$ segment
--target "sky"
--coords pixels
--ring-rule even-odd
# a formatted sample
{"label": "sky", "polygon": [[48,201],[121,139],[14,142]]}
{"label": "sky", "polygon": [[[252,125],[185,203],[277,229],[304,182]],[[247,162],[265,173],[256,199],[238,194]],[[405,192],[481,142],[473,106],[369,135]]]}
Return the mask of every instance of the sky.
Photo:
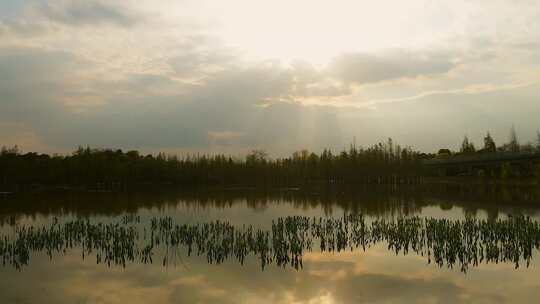
{"label": "sky", "polygon": [[353,142],[365,146],[392,138],[402,145],[429,152],[444,148],[457,149],[465,134],[479,146],[488,130],[499,145],[507,141],[513,124],[521,142],[533,141],[540,125],[540,2],[535,0],[369,1],[346,1],[164,0],[0,0],[0,145],[17,145],[24,151],[68,153],[80,145],[104,148],[138,149],[146,152],[243,154],[253,149],[264,149],[274,156],[281,156],[303,148],[318,152],[325,148],[339,151]]}

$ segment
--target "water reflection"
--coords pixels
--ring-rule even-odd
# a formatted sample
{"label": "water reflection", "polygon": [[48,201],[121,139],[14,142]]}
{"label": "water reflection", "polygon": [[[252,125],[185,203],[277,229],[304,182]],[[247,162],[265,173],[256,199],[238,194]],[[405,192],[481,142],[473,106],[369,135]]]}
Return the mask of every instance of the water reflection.
{"label": "water reflection", "polygon": [[28,264],[34,252],[44,252],[52,259],[54,255],[78,248],[83,258],[95,253],[97,264],[118,265],[126,267],[126,263],[153,263],[160,252],[162,265],[166,266],[182,252],[204,256],[209,264],[220,264],[232,258],[242,265],[248,256],[257,256],[262,269],[273,263],[281,267],[290,266],[297,270],[303,268],[303,255],[316,249],[322,252],[335,252],[364,250],[383,242],[389,251],[397,255],[417,254],[441,267],[446,266],[452,268],[456,265],[464,272],[483,263],[511,263],[517,268],[524,262],[528,268],[534,252],[540,248],[540,223],[523,216],[494,220],[482,220],[471,218],[463,220],[455,220],[415,217],[402,217],[395,219],[367,219],[361,214],[347,214],[339,218],[293,216],[274,219],[270,230],[259,229],[249,225],[237,227],[225,221],[191,224],[178,224],[170,217],[152,218],[149,226],[140,223],[140,217],[132,215],[110,223],[93,223],[87,219],[81,219],[59,223],[56,218],[47,226],[32,226],[14,224],[12,232],[3,235],[0,240],[0,259],[4,266],[12,266],[18,269]]}
{"label": "water reflection", "polygon": [[[6,254],[5,266],[0,266],[0,303],[341,303],[526,303],[540,295],[538,279],[540,268],[536,238],[540,207],[540,189],[474,185],[433,185],[432,187],[287,190],[283,189],[262,191],[247,189],[180,191],[168,189],[145,190],[138,193],[92,193],[72,192],[15,194],[0,197],[0,234],[6,248],[13,245],[12,253]],[[347,247],[339,246],[340,231],[345,231],[342,215],[364,217],[366,249],[354,243],[362,234],[353,231],[351,222],[347,227]],[[255,245],[258,231],[268,235],[267,261],[263,272],[261,254]],[[236,234],[248,234],[251,226],[253,242],[239,246]],[[17,244],[17,229],[24,228],[33,236]],[[51,233],[39,232],[54,225],[56,230],[79,230],[88,232],[72,233]],[[198,231],[197,233],[176,233],[176,225]],[[198,235],[201,251],[193,235],[191,256],[188,257],[190,234]],[[331,230],[322,224],[317,234],[318,219],[332,221]],[[152,262],[143,260],[145,248],[151,248]],[[203,225],[220,224],[205,236]],[[20,270],[8,259],[24,252],[18,260]],[[294,253],[298,244],[301,250],[296,271]],[[304,218],[309,218],[309,229],[302,229]],[[242,264],[234,251],[245,257]],[[428,232],[434,241],[427,246]],[[230,243],[231,228],[234,232],[234,242]],[[514,260],[519,252],[518,270]],[[469,241],[464,241],[463,235],[470,235]],[[41,235],[54,240],[45,242]],[[75,228],[82,224],[91,228]],[[460,270],[466,264],[466,274]],[[323,236],[325,246],[320,250]],[[458,229],[462,239],[456,238]]]}
{"label": "water reflection", "polygon": [[79,216],[117,216],[127,213],[135,213],[142,209],[158,209],[184,207],[193,207],[205,209],[226,209],[241,204],[253,210],[263,210],[278,205],[289,205],[297,209],[321,208],[325,215],[330,215],[336,211],[340,212],[360,213],[377,216],[402,215],[412,215],[421,213],[423,208],[434,206],[447,210],[457,207],[462,208],[468,216],[474,216],[480,211],[484,211],[494,220],[501,213],[519,213],[534,215],[540,213],[540,187],[511,187],[500,185],[435,184],[406,187],[371,187],[307,189],[300,190],[288,189],[195,189],[189,190],[168,189],[149,189],[139,192],[67,192],[23,193],[0,197],[0,225],[7,222],[11,216],[26,216],[75,214]]}

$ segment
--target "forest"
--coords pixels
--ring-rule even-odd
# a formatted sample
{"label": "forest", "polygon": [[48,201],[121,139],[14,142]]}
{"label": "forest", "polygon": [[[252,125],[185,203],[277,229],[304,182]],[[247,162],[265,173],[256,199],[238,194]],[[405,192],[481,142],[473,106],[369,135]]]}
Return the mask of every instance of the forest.
{"label": "forest", "polygon": [[[76,187],[111,189],[143,184],[169,184],[191,186],[212,186],[245,187],[258,186],[299,187],[309,184],[387,184],[418,183],[429,174],[423,165],[423,161],[443,156],[449,157],[474,154],[527,151],[531,153],[540,153],[540,132],[536,143],[519,144],[513,128],[511,129],[509,142],[498,147],[488,131],[484,141],[484,147],[477,150],[472,142],[465,136],[459,152],[441,148],[438,153],[424,153],[394,143],[392,139],[364,148],[353,144],[337,154],[326,148],[319,154],[305,150],[298,151],[287,157],[279,158],[271,158],[262,150],[254,150],[243,158],[238,158],[222,154],[210,155],[186,155],[182,157],[162,153],[144,155],[134,150],[125,152],[119,149],[95,149],[88,147],[80,147],[70,155],[50,155],[31,152],[24,153],[15,146],[10,148],[3,147],[0,152],[0,190],[9,190],[39,186]],[[527,175],[537,175],[534,172]]]}

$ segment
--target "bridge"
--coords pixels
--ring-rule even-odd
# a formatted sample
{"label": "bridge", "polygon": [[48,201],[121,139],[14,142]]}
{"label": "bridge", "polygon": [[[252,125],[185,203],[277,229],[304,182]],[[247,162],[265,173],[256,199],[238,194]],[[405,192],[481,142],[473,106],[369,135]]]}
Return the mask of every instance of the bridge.
{"label": "bridge", "polygon": [[527,176],[536,174],[540,167],[540,152],[489,152],[451,156],[439,156],[435,158],[424,160],[423,164],[433,175],[444,176],[458,176],[462,175],[469,176],[478,176],[485,175],[498,177],[505,174],[520,176]]}

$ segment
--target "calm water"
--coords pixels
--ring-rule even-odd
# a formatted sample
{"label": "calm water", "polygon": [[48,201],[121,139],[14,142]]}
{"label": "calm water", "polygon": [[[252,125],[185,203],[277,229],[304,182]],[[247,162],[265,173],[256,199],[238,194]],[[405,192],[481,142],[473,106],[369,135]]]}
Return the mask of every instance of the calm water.
{"label": "calm water", "polygon": [[[535,244],[538,233],[530,229],[540,222],[540,191],[536,189],[471,188],[439,186],[425,189],[377,189],[367,188],[326,192],[318,190],[305,192],[290,190],[261,192],[242,190],[184,192],[156,191],[133,194],[95,193],[47,193],[3,196],[0,200],[0,232],[5,244],[15,244],[22,230],[32,229],[33,245],[21,245],[29,254],[21,265],[15,265],[8,259],[0,269],[0,303],[342,303],[528,303],[540,295],[540,259]],[[345,250],[320,249],[320,240],[310,223],[303,240],[311,242],[311,249],[301,245],[301,264],[294,264],[291,259],[280,263],[277,247],[298,245],[297,239],[288,234],[276,240],[276,225],[280,220],[298,224],[296,216],[309,217],[309,221],[333,222],[332,235],[337,235],[344,215],[361,219],[367,227],[381,222],[395,224],[401,219],[415,220],[420,224],[429,219],[436,221],[438,226],[402,226],[411,229],[406,233],[397,228],[378,233],[381,239],[371,241],[366,247],[345,245]],[[428,234],[437,227],[448,228],[449,233],[440,237],[441,242],[449,242],[458,228],[469,227],[455,224],[455,223],[485,223],[483,232],[473,232],[483,237],[509,232],[505,240],[498,239],[499,249],[532,247],[530,255],[520,251],[519,268],[511,258],[503,258],[502,253],[490,254],[501,258],[470,263],[464,271],[457,252],[455,263],[448,263],[451,253],[439,253],[442,263],[435,262],[434,247],[425,246],[417,250],[396,250],[396,246],[411,242],[417,237]],[[164,240],[171,236],[171,230],[163,230],[160,223],[201,231],[204,224],[217,222],[223,224],[198,239],[207,246],[199,253],[196,248],[190,253],[185,243],[167,248],[165,243],[155,244],[151,261],[143,261],[142,250],[152,242],[152,231]],[[223,251],[217,252],[211,260],[208,251],[227,248],[231,240],[226,238],[227,233],[246,233],[250,228],[253,233],[269,233],[273,257],[263,266],[258,245],[245,246],[246,254],[242,261],[233,254],[223,257]],[[50,254],[44,248],[54,240],[47,239],[73,228],[76,223],[87,225],[79,235],[87,238],[92,230],[94,241],[107,238],[110,252],[127,256],[126,249],[135,249],[135,258],[124,261],[111,259],[107,262],[97,249],[87,252],[88,243],[75,241],[59,244]],[[483,253],[491,242],[480,238],[473,249]],[[197,237],[186,229],[175,237]],[[133,231],[134,235],[118,237],[122,231]],[[115,241],[126,241],[125,247],[114,247]],[[108,224],[110,234],[103,232]],[[347,228],[348,237],[355,234]],[[528,222],[515,222],[518,218]]]}

